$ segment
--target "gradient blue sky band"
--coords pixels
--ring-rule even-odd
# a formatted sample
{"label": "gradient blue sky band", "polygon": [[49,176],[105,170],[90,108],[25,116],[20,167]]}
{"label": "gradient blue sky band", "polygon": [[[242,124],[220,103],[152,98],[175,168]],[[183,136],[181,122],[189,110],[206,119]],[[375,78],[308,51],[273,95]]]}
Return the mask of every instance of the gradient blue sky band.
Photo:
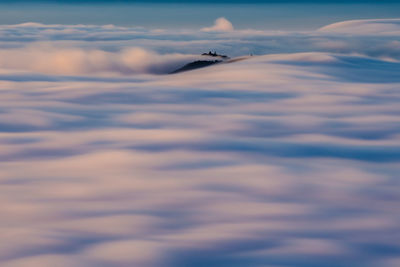
{"label": "gradient blue sky band", "polygon": [[354,3],[367,4],[376,4],[397,3],[400,1],[396,0],[149,0],[86,0],[6,0],[1,3],[13,3],[17,2],[34,3],[66,3],[71,3],[75,4],[80,3],[111,3],[109,4],[118,3],[194,3],[198,4],[221,3],[241,3],[245,4],[250,3],[262,4],[269,3],[303,3],[322,4],[337,3],[350,4]]}
{"label": "gradient blue sky band", "polygon": [[0,24],[17,24],[29,22],[36,22],[46,24],[91,24],[100,25],[111,24],[125,26],[140,26],[148,28],[181,29],[199,29],[211,25],[216,18],[225,17],[233,23],[235,29],[246,29],[251,28],[255,29],[280,30],[284,29],[295,30],[314,30],[325,25],[344,20],[386,18],[394,18],[398,16],[400,5],[394,1],[352,1],[348,2],[336,1],[263,1],[251,0],[247,2],[236,0],[232,3],[222,0],[218,0],[212,3],[208,1],[163,1],[159,0],[151,1],[139,1],[135,0],[117,1],[94,0],[90,1],[65,0],[47,1],[35,0],[29,1],[23,0],[2,2],[0,6]]}

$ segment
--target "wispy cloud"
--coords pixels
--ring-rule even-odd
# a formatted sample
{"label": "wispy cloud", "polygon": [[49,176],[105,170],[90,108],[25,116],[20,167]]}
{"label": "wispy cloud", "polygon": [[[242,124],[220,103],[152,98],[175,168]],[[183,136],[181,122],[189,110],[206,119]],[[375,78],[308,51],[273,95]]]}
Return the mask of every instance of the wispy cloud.
{"label": "wispy cloud", "polygon": [[398,36],[400,33],[400,19],[372,19],[368,20],[357,20],[340,22],[325,26],[320,29],[320,31],[327,32],[339,33],[344,34],[369,35],[389,35]]}

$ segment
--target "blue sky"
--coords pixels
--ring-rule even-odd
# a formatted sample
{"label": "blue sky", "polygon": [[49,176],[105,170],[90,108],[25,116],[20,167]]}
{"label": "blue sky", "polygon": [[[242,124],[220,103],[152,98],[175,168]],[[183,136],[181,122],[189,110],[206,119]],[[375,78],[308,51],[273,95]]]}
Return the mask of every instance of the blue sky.
{"label": "blue sky", "polygon": [[38,22],[46,24],[95,24],[99,25],[110,24],[129,26],[140,26],[154,28],[188,28],[193,29],[201,27],[218,17],[225,16],[238,28],[275,29],[315,29],[334,22],[355,19],[388,18],[397,17],[400,4],[378,1],[368,1],[368,3],[359,3],[360,1],[337,3],[322,1],[312,1],[308,2],[290,1],[286,4],[264,1],[256,1],[251,4],[237,3],[226,3],[226,1],[219,1],[215,4],[206,3],[202,1],[189,1],[191,4],[175,3],[167,1],[144,2],[126,1],[89,1],[85,2],[77,1],[13,1],[0,3],[0,24],[15,24],[27,22]]}
{"label": "blue sky", "polygon": [[145,3],[201,3],[199,4],[206,3],[255,3],[259,4],[266,3],[316,3],[320,4],[331,3],[347,3],[345,4],[354,3],[378,3],[376,4],[385,3],[397,3],[397,0],[149,0],[88,0],[5,0],[1,2],[15,3],[16,2],[38,2],[61,3],[114,3],[136,3],[140,2]]}

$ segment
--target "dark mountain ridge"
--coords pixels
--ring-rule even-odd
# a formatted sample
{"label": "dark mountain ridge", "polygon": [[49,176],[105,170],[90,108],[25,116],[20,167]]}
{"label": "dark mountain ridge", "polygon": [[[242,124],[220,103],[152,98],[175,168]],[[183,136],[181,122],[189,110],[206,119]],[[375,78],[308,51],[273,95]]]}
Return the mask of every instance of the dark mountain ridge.
{"label": "dark mountain ridge", "polygon": [[[215,52],[208,51],[210,52],[201,54],[201,56],[212,58],[213,59],[207,59],[194,61],[187,64],[182,67],[175,70],[169,73],[169,74],[173,74],[196,69],[201,68],[207,67],[212,65],[217,64],[229,59],[229,57],[225,55],[220,55]],[[218,58],[219,59],[214,59],[214,58]]]}

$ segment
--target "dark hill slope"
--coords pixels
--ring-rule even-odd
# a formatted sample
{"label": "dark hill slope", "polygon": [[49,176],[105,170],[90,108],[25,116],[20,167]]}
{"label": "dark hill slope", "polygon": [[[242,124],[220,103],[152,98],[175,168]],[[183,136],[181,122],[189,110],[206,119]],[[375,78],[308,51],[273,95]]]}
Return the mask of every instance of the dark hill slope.
{"label": "dark hill slope", "polygon": [[221,60],[211,60],[213,61],[207,60],[199,60],[187,64],[180,68],[170,73],[171,74],[179,73],[181,72],[188,71],[196,69],[205,67],[216,64],[222,62]]}

